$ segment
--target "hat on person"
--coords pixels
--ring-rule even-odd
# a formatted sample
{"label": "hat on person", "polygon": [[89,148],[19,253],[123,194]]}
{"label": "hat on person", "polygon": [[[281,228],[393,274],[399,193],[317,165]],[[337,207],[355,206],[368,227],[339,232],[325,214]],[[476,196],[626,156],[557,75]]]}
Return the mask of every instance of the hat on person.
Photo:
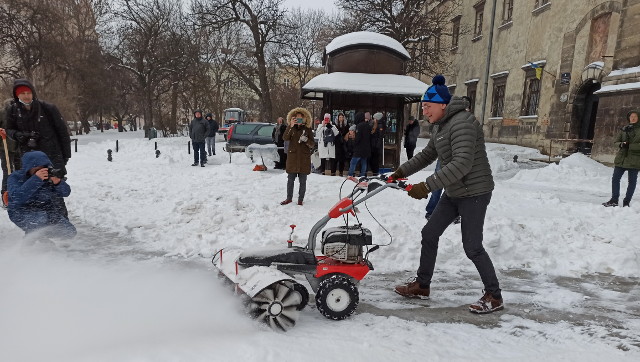
{"label": "hat on person", "polygon": [[356,131],[356,127],[357,126],[353,125],[349,127],[349,131]]}
{"label": "hat on person", "polygon": [[332,116],[328,113],[325,113],[323,119],[328,119],[326,118],[330,119],[331,117]]}
{"label": "hat on person", "polygon": [[379,121],[380,120],[383,118],[383,114],[380,112],[378,112],[373,115],[373,118]]}
{"label": "hat on person", "polygon": [[29,87],[25,85],[21,85],[17,87],[16,87],[15,91],[15,95],[16,97],[20,94],[26,91],[33,93],[32,89]]}
{"label": "hat on person", "polygon": [[449,104],[451,97],[447,86],[445,85],[446,81],[445,77],[441,75],[436,75],[432,80],[432,84],[427,90],[422,97],[422,101],[425,102],[444,104]]}

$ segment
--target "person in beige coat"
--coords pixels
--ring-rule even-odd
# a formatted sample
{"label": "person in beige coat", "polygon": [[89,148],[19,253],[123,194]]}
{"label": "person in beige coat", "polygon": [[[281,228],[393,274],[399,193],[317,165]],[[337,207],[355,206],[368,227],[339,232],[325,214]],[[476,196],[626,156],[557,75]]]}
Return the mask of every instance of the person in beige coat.
{"label": "person in beige coat", "polygon": [[286,167],[285,169],[288,175],[287,190],[287,197],[280,205],[286,205],[292,202],[295,178],[299,178],[299,184],[298,205],[303,205],[303,202],[306,190],[306,180],[311,171],[311,157],[313,149],[315,145],[312,128],[312,118],[310,112],[304,108],[299,107],[293,109],[288,113],[287,118],[288,126],[284,133],[283,137],[284,141],[289,141],[289,145],[287,153]]}

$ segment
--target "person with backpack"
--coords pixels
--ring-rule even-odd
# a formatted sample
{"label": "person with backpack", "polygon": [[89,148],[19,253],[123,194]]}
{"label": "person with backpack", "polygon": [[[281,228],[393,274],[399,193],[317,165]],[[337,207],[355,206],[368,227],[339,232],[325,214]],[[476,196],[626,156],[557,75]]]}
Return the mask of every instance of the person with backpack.
{"label": "person with backpack", "polygon": [[324,173],[327,170],[331,170],[335,168],[334,164],[336,156],[336,139],[339,134],[338,129],[332,124],[330,119],[331,117],[329,113],[325,113],[322,124],[316,129],[316,136],[318,139],[318,155],[321,160],[321,164],[319,169],[320,173]]}
{"label": "person with backpack", "polygon": [[219,128],[218,122],[214,118],[212,113],[207,113],[205,117],[209,125],[209,133],[205,139],[207,150],[208,156],[216,155],[215,150],[215,138]]}
{"label": "person with backpack", "polygon": [[44,152],[51,161],[55,169],[60,169],[62,175],[67,174],[66,165],[71,156],[71,141],[68,127],[58,109],[55,105],[47,103],[38,99],[33,85],[27,79],[15,79],[13,89],[13,101],[6,107],[6,134],[17,142],[17,153],[15,157],[19,158],[28,151],[37,150]]}
{"label": "person with backpack", "polygon": [[615,143],[619,148],[614,161],[615,165],[612,178],[612,194],[611,199],[602,205],[606,207],[613,207],[618,206],[620,191],[620,181],[626,171],[628,175],[628,183],[626,193],[623,202],[623,207],[630,207],[630,203],[636,188],[637,180],[640,169],[640,123],[639,121],[640,111],[629,111],[626,118],[629,123],[622,128],[615,139]]}

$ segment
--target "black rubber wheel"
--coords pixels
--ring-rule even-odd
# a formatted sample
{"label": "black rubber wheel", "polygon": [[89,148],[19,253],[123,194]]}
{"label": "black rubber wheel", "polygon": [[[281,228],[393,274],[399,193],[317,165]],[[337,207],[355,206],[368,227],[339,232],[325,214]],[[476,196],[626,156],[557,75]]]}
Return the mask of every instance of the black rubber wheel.
{"label": "black rubber wheel", "polygon": [[356,285],[347,278],[339,275],[335,275],[326,279],[320,283],[316,295],[316,305],[319,312],[327,318],[335,320],[342,320],[348,317],[354,313],[359,303],[359,294]]}
{"label": "black rubber wheel", "polygon": [[298,283],[294,283],[293,287],[296,292],[300,293],[302,300],[296,309],[300,310],[304,309],[307,304],[308,304],[309,300],[309,293],[306,287]]}

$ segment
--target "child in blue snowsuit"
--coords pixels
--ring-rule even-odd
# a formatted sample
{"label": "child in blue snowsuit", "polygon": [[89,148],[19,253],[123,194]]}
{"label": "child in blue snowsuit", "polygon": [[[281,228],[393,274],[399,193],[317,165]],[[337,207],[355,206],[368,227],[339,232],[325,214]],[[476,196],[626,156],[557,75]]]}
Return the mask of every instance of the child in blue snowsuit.
{"label": "child in blue snowsuit", "polygon": [[71,191],[70,186],[62,179],[48,174],[48,169],[53,164],[44,152],[38,151],[31,151],[24,154],[22,158],[22,168],[11,174],[8,179],[8,190],[9,194],[8,215],[10,219],[27,234],[47,227],[45,236],[73,238],[76,234],[76,229],[68,220],[63,198],[69,196]]}

